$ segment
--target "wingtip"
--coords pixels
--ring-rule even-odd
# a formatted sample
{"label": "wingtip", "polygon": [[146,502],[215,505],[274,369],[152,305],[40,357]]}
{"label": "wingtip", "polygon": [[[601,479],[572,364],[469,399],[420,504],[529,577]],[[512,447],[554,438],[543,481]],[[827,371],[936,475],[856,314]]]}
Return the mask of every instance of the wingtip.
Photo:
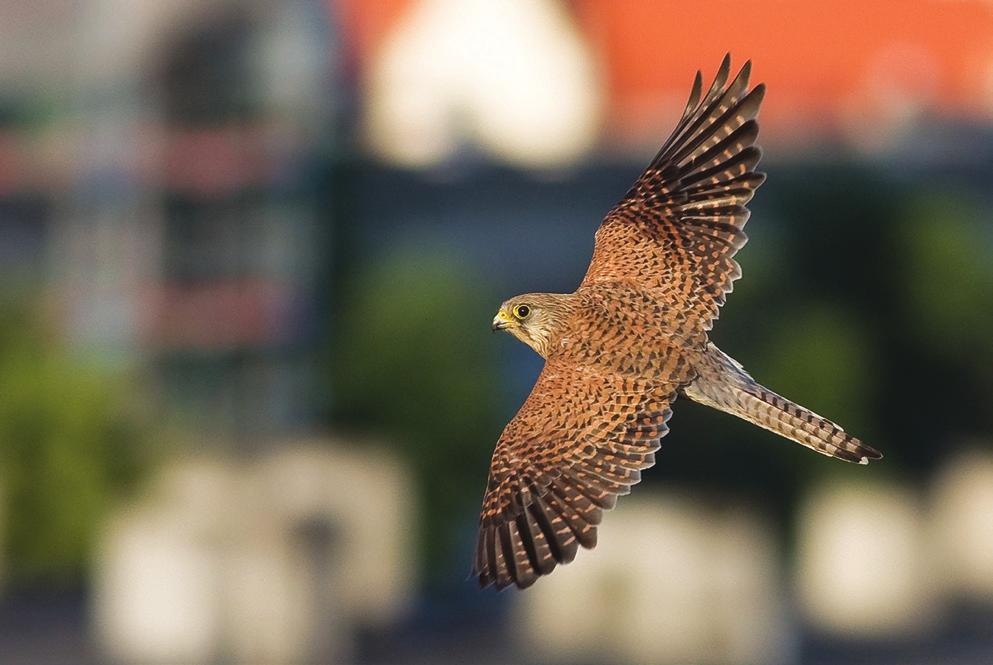
{"label": "wingtip", "polygon": [[722,60],[721,64],[718,71],[718,78],[726,79],[727,76],[730,70],[731,62],[731,56],[730,52],[727,52]]}
{"label": "wingtip", "polygon": [[697,70],[692,87],[687,107],[687,111],[691,110],[699,103],[699,99],[702,91],[703,79],[701,70]]}
{"label": "wingtip", "polygon": [[747,80],[751,73],[752,66],[752,62],[749,58],[743,65],[738,75],[746,80]]}
{"label": "wingtip", "polygon": [[745,148],[739,153],[738,157],[741,161],[740,163],[745,164],[748,171],[752,171],[756,167],[763,157],[763,152],[760,146],[754,144]]}

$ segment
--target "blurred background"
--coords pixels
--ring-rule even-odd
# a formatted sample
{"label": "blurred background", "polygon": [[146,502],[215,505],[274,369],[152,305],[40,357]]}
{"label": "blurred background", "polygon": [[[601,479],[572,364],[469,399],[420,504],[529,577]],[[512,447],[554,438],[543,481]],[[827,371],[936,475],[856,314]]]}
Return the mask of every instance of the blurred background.
{"label": "blurred background", "polygon": [[[586,0],[38,0],[0,2],[0,661],[33,664],[451,663],[984,664],[993,662],[993,6],[989,1],[673,2]],[[674,125],[699,67],[708,83],[727,50],[770,87],[760,119],[768,180],[752,204],[751,243],[738,255],[745,271],[712,336],[764,384],[840,422],[887,456],[868,468],[833,462],[720,413],[680,400],[656,467],[604,522],[599,547],[525,592],[480,592],[466,576],[492,445],[541,370],[539,357],[507,335],[491,336],[489,322],[502,299],[526,291],[572,291],[584,275],[599,219],[625,191]]]}

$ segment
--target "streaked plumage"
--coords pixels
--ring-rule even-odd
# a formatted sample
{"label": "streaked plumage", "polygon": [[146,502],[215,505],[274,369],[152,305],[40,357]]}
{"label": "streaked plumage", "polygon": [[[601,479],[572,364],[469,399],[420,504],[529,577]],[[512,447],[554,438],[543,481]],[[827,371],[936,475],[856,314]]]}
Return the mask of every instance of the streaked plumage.
{"label": "streaked plumage", "polygon": [[745,206],[766,176],[754,170],[762,153],[754,144],[758,131],[756,119],[765,86],[748,89],[749,62],[729,84],[730,58],[726,56],[711,87],[701,98],[702,77],[698,71],[684,115],[651,163],[618,205],[608,213],[597,232],[592,262],[579,288],[572,294],[527,294],[504,302],[494,322],[494,329],[505,329],[547,359],[531,395],[502,433],[494,452],[481,515],[473,572],[481,585],[526,587],[561,563],[572,561],[580,547],[593,548],[602,515],[640,479],[640,471],[653,465],[675,397],[679,394],[740,417],[826,455],[862,464],[882,456],[832,423],[762,387],[708,339],[707,334],[740,270],[733,256],[748,241],[743,229],[750,213]]}

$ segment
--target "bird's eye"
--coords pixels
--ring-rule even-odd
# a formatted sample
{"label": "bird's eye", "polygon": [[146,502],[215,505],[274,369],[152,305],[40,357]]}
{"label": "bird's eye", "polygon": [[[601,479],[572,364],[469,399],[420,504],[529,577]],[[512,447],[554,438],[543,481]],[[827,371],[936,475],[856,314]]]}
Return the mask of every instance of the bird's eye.
{"label": "bird's eye", "polygon": [[517,318],[522,320],[528,317],[531,313],[531,308],[527,305],[520,305],[515,308],[514,313]]}

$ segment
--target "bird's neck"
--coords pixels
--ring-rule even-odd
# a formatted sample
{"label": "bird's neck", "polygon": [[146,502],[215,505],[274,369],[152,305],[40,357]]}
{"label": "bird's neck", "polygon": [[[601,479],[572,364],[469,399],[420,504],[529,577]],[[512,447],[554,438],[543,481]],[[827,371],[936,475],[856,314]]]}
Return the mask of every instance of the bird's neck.
{"label": "bird's neck", "polygon": [[544,307],[546,319],[543,326],[543,334],[521,339],[543,358],[547,359],[557,346],[568,329],[577,305],[576,293],[567,294],[543,294],[543,298],[548,301]]}

